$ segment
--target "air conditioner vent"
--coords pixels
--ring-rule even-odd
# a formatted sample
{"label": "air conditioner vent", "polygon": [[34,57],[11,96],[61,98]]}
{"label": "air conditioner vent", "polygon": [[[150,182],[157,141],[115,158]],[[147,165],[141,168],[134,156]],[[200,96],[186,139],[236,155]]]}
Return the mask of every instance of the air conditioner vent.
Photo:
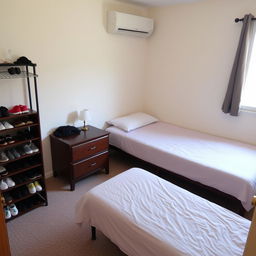
{"label": "air conditioner vent", "polygon": [[148,34],[148,32],[144,31],[134,30],[128,29],[118,28],[119,31],[123,31],[132,32],[139,33]]}
{"label": "air conditioner vent", "polygon": [[152,19],[140,16],[113,11],[109,11],[108,16],[108,32],[111,33],[129,35],[144,37],[147,37],[151,35],[153,31],[154,27],[154,22]]}

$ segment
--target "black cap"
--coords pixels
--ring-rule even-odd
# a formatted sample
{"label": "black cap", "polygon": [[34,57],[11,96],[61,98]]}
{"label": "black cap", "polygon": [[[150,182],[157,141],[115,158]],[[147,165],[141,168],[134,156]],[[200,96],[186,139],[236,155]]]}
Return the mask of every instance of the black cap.
{"label": "black cap", "polygon": [[13,63],[16,64],[21,64],[28,65],[33,64],[27,57],[23,56],[19,58]]}

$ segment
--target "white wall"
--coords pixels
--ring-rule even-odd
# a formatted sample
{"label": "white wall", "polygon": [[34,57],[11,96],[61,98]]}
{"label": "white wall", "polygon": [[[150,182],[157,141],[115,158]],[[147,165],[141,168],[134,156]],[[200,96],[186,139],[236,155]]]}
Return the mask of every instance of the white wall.
{"label": "white wall", "polygon": [[147,82],[144,88],[145,109],[149,112],[156,115],[163,120],[182,126],[221,136],[256,144],[255,128],[256,124],[256,114],[242,112],[239,117],[232,117],[221,112],[221,108],[228,82],[241,30],[242,23],[237,24],[233,21],[237,17],[243,17],[247,12],[256,15],[256,0],[207,0],[189,4],[182,4],[168,7],[154,8],[150,10],[150,15],[156,20],[156,31],[149,41],[148,50],[149,57],[148,62]]}
{"label": "white wall", "polygon": [[[67,124],[72,120],[74,112],[86,108],[90,110],[92,118],[91,124],[100,128],[104,126],[105,121],[113,117],[142,109],[142,86],[145,82],[145,69],[146,39],[109,34],[105,31],[106,11],[110,9],[141,15],[147,15],[147,9],[143,7],[111,0],[64,0],[58,1],[46,0],[42,1],[26,0],[2,0],[0,11],[1,34],[0,41],[0,59],[5,58],[6,50],[11,49],[14,61],[18,56],[26,56],[38,65],[39,83],[39,98],[41,114],[41,121],[46,173],[51,173],[51,161],[49,140],[48,136],[56,127]],[[1,80],[0,104],[8,107],[22,103],[27,103],[22,94],[23,86],[17,85],[17,81],[9,81]]]}
{"label": "white wall", "polygon": [[[240,17],[249,12],[256,14],[256,2],[252,0],[208,0],[191,4],[186,4],[150,9],[150,15],[156,19],[156,29],[154,34],[149,40],[140,38],[107,34],[105,28],[106,10],[111,9],[141,15],[149,16],[147,8],[113,0],[75,0],[71,2],[67,0],[57,1],[11,0],[2,0],[0,11],[1,32],[0,43],[0,59],[5,58],[5,54],[8,49],[12,50],[13,59],[24,55],[38,64],[40,109],[45,165],[47,174],[51,173],[51,161],[49,140],[48,135],[58,126],[68,124],[74,116],[74,112],[86,108],[90,109],[92,117],[91,124],[101,128],[105,122],[113,117],[140,110],[145,110],[168,122],[218,135],[256,144],[255,128],[256,124],[255,114],[243,113],[238,117],[231,117],[222,113],[221,108],[242,24],[233,23],[234,17]],[[10,106],[28,102],[22,95],[25,88],[15,81],[1,81],[0,105]]]}

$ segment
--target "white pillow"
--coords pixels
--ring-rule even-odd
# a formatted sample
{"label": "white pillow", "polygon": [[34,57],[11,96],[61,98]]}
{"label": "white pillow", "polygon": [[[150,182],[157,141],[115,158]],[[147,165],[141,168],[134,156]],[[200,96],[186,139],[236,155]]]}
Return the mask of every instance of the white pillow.
{"label": "white pillow", "polygon": [[108,124],[113,125],[127,132],[141,127],[158,121],[158,119],[150,115],[141,112],[137,112],[139,113],[136,113],[121,117],[108,121]]}

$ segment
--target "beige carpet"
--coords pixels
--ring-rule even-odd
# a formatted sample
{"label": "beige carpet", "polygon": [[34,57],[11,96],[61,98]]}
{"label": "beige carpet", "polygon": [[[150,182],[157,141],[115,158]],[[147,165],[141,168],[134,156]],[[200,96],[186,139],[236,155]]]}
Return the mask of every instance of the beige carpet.
{"label": "beige carpet", "polygon": [[110,165],[110,174],[106,176],[103,172],[91,176],[77,183],[75,191],[70,192],[69,187],[66,182],[59,178],[51,178],[47,180],[49,205],[46,207],[40,207],[8,223],[8,230],[12,254],[12,256],[67,256],[65,255],[84,256],[109,256],[107,255],[115,256],[124,255],[112,242],[97,230],[97,241],[91,241],[90,236],[90,227],[87,226],[79,227],[74,223],[74,207],[79,198],[87,191],[93,187],[129,168],[132,166],[117,154],[111,156]]}
{"label": "beige carpet", "polygon": [[133,167],[127,158],[116,153],[111,155],[110,164],[110,174],[106,176],[103,172],[91,176],[77,183],[75,191],[70,192],[69,187],[66,182],[59,178],[51,178],[47,180],[49,206],[45,207],[41,207],[8,223],[8,227],[12,256],[81,256],[121,256],[125,256],[112,242],[97,230],[97,241],[91,241],[90,227],[87,226],[79,227],[74,223],[74,207],[79,198],[87,191],[97,185],[129,168]]}

